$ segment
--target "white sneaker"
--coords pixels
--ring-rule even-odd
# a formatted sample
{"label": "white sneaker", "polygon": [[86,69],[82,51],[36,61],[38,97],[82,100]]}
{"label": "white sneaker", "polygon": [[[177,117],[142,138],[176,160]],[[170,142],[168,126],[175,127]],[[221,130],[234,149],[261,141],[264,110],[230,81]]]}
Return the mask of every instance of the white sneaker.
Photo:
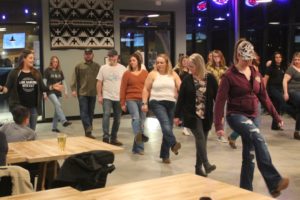
{"label": "white sneaker", "polygon": [[182,135],[189,136],[191,135],[188,129],[189,128],[184,127],[182,133],[184,134]]}
{"label": "white sneaker", "polygon": [[229,141],[223,136],[218,136],[217,141],[224,143],[227,143]]}

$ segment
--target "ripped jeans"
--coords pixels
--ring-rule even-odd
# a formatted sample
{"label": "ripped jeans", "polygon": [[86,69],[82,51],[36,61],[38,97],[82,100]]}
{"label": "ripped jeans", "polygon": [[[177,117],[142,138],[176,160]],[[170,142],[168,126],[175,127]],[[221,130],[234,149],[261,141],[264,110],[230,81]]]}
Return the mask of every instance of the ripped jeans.
{"label": "ripped jeans", "polygon": [[265,140],[261,134],[258,125],[258,118],[249,118],[243,115],[239,114],[231,114],[227,116],[227,121],[230,127],[242,137],[243,148],[243,152],[242,165],[240,179],[240,187],[252,191],[254,186],[252,184],[255,165],[253,161],[254,157],[253,151],[254,149],[258,167],[265,181],[269,191],[270,192],[274,191],[277,187],[279,182],[282,178],[278,171],[277,171],[272,163],[271,157],[268,150]]}

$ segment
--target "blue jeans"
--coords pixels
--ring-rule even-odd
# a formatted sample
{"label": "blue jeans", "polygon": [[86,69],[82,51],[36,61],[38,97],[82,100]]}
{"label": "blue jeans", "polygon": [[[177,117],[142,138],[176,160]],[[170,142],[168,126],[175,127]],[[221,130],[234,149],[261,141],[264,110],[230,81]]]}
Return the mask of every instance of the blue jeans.
{"label": "blue jeans", "polygon": [[[113,141],[117,139],[117,134],[119,129],[121,116],[122,112],[120,104],[120,101],[114,101],[107,99],[103,99],[103,119],[102,123],[103,135],[103,139],[109,139],[109,137],[111,141]],[[112,127],[111,134],[109,134],[110,120],[111,109],[113,109],[113,123]]]}
{"label": "blue jeans", "polygon": [[66,122],[67,121],[64,113],[62,109],[61,104],[59,100],[59,99],[60,98],[53,93],[52,93],[48,95],[49,100],[51,101],[54,107],[55,108],[54,113],[52,124],[52,129],[57,129],[58,122],[59,120],[62,124]]}
{"label": "blue jeans", "polygon": [[289,100],[293,105],[296,109],[296,120],[295,131],[300,131],[300,92],[298,91],[292,91],[294,92],[289,92],[289,96],[290,98]]}
{"label": "blue jeans", "polygon": [[30,115],[29,126],[32,130],[36,130],[37,119],[38,117],[37,108],[35,107],[31,108],[28,108],[30,112]]}
{"label": "blue jeans", "polygon": [[[284,99],[283,94],[283,93],[282,89],[275,87],[269,86],[268,91],[268,93],[273,104],[279,114],[287,113],[288,114],[294,117],[296,114],[293,108],[289,104],[288,105]],[[278,126],[277,122],[273,119],[272,122],[272,128],[277,128]]]}
{"label": "blue jeans", "polygon": [[265,181],[267,186],[270,193],[275,190],[276,190],[279,182],[282,178],[278,171],[274,167],[265,141],[259,130],[258,125],[258,118],[249,118],[243,115],[239,114],[232,114],[227,116],[227,121],[231,128],[236,132],[242,137],[243,149],[243,157],[241,173],[240,178],[240,187],[249,190],[253,190],[252,182],[255,165],[253,161],[254,155],[250,152],[254,148],[257,164],[260,171]]}
{"label": "blue jeans", "polygon": [[85,134],[89,134],[92,132],[93,128],[93,120],[95,105],[96,100],[96,96],[78,96],[79,105],[80,111],[80,115],[81,119],[85,132]]}
{"label": "blue jeans", "polygon": [[[135,136],[140,133],[141,134],[145,133],[144,132],[144,123],[146,116],[144,112],[143,113],[141,109],[142,105],[142,101],[140,100],[127,100],[126,103],[128,111],[131,116],[132,120],[132,127],[134,135]],[[144,146],[143,142],[139,143],[136,143],[134,139],[132,150],[135,154],[136,153],[144,151]]]}
{"label": "blue jeans", "polygon": [[169,154],[170,148],[176,144],[176,139],[173,132],[173,122],[175,107],[175,102],[169,101],[163,101],[151,100],[149,103],[149,108],[151,109],[158,120],[160,124],[162,131],[163,136],[162,141],[160,153],[160,158],[164,159],[169,158]]}
{"label": "blue jeans", "polygon": [[[258,109],[259,118],[258,116],[256,119],[257,122],[256,123],[257,127],[261,126],[260,125],[260,120],[261,122],[260,117],[262,111],[261,104],[260,102],[257,109]],[[230,135],[231,136],[229,136],[231,140],[235,140],[239,137],[239,133],[235,132],[234,130]]]}

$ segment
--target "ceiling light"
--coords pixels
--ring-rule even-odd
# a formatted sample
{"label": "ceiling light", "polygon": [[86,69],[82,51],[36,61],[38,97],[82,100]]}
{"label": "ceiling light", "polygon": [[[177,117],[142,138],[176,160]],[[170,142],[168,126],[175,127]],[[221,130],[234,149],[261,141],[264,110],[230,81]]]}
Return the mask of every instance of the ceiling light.
{"label": "ceiling light", "polygon": [[216,21],[224,21],[226,19],[222,17],[218,17],[213,19]]}
{"label": "ceiling light", "polygon": [[24,23],[31,24],[37,24],[37,22],[33,21],[27,21]]}
{"label": "ceiling light", "polygon": [[161,15],[157,14],[151,14],[147,15],[148,18],[152,18],[159,17]]}
{"label": "ceiling light", "polygon": [[279,25],[281,23],[279,22],[269,22],[270,25]]}
{"label": "ceiling light", "polygon": [[5,32],[6,30],[6,28],[0,28],[0,32]]}

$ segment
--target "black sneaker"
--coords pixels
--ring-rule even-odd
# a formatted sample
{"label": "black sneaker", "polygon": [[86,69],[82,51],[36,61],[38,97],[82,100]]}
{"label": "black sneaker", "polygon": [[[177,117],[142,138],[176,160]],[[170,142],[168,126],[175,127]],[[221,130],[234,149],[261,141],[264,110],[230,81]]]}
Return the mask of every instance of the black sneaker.
{"label": "black sneaker", "polygon": [[116,139],[114,140],[113,140],[109,143],[116,146],[121,146],[124,144],[122,143]]}
{"label": "black sneaker", "polygon": [[92,139],[96,139],[96,137],[91,134],[89,134],[85,135],[85,136]]}
{"label": "black sneaker", "polygon": [[109,142],[109,138],[103,138],[103,140],[101,140],[105,143],[109,143],[107,144],[111,143]]}
{"label": "black sneaker", "polygon": [[72,122],[68,121],[67,121],[63,123],[63,126],[66,127],[72,124]]}
{"label": "black sneaker", "polygon": [[57,129],[52,129],[52,132],[55,132],[60,133],[60,130],[56,128]]}

